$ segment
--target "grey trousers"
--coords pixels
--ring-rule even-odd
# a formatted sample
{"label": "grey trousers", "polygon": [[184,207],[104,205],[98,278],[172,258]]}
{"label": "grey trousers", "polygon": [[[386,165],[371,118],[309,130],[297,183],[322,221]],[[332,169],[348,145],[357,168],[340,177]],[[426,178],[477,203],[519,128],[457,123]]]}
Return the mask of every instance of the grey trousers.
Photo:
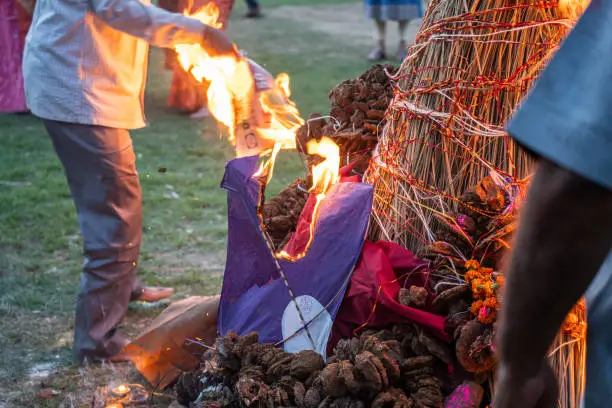
{"label": "grey trousers", "polygon": [[76,209],[82,235],[85,258],[76,308],[74,343],[74,357],[79,362],[99,360],[116,354],[126,342],[124,335],[117,331],[117,327],[124,316],[132,296],[140,290],[140,283],[137,277],[137,264],[140,250],[142,221],[141,192],[130,135],[127,130],[42,120],[63,166]]}

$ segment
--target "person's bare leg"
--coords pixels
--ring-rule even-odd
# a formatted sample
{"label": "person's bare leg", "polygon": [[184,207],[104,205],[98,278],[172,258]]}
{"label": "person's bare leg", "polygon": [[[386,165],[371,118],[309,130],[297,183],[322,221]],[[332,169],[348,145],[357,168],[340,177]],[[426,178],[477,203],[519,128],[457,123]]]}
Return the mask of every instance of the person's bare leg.
{"label": "person's bare leg", "polygon": [[386,22],[383,20],[375,20],[376,28],[376,45],[374,49],[370,53],[367,58],[371,61],[380,61],[386,59],[385,43],[386,31]]}
{"label": "person's bare leg", "polygon": [[398,23],[398,28],[399,40],[398,49],[396,57],[399,61],[403,61],[407,54],[407,43],[405,38],[406,36],[406,30],[409,24],[410,20],[399,20]]}

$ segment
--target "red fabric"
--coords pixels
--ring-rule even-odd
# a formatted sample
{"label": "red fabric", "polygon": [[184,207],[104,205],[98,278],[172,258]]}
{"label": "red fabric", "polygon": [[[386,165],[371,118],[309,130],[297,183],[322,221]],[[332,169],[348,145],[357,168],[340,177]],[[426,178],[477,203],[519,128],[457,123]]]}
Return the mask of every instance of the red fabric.
{"label": "red fabric", "polygon": [[[374,329],[383,328],[395,323],[413,322],[428,328],[439,338],[448,341],[448,335],[444,329],[444,318],[431,312],[407,307],[401,304],[396,300],[401,287],[409,287],[413,285],[427,287],[426,276],[426,262],[416,257],[409,251],[394,243],[382,241],[375,243],[366,241],[364,245],[360,259],[352,275],[350,285],[334,323],[328,346],[330,353],[340,339],[353,337],[355,331],[361,327],[365,329]],[[431,295],[429,301],[434,300]]]}

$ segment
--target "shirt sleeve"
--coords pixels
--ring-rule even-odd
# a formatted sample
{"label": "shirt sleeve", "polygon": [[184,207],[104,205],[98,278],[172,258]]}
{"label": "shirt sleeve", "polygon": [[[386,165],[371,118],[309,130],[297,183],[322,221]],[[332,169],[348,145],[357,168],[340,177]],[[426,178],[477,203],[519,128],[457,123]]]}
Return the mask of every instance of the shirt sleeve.
{"label": "shirt sleeve", "polygon": [[145,40],[155,46],[168,48],[180,44],[197,44],[201,43],[206,25],[197,20],[177,13],[172,13],[152,5],[142,3],[137,0],[89,0],[92,11],[107,24],[117,30]]}
{"label": "shirt sleeve", "polygon": [[543,73],[530,94],[509,123],[508,131],[518,142],[537,154],[581,176],[612,190],[612,93],[610,87],[612,80],[612,17],[612,1],[593,0],[591,4]]}

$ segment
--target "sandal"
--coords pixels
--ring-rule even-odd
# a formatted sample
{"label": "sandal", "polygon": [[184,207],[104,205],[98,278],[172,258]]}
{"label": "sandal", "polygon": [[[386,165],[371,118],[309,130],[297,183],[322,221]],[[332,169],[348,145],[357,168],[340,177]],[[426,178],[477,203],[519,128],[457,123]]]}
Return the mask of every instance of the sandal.
{"label": "sandal", "polygon": [[396,59],[401,62],[406,58],[407,54],[407,45],[405,41],[400,41],[399,45],[398,46],[398,50],[396,54]]}
{"label": "sandal", "polygon": [[385,60],[387,58],[386,55],[384,48],[380,45],[378,45],[368,54],[367,58],[368,60],[373,62]]}

